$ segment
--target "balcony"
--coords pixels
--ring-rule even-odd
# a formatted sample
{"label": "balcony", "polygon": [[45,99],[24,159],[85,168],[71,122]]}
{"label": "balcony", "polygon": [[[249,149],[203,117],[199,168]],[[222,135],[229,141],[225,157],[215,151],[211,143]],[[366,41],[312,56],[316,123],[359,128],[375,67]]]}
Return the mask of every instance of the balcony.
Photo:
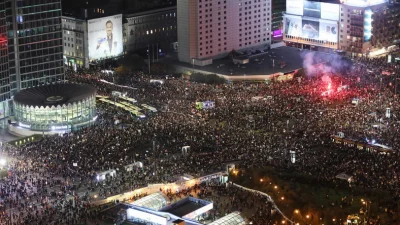
{"label": "balcony", "polygon": [[361,37],[363,37],[363,33],[357,32],[350,32],[350,36],[355,37],[363,38]]}

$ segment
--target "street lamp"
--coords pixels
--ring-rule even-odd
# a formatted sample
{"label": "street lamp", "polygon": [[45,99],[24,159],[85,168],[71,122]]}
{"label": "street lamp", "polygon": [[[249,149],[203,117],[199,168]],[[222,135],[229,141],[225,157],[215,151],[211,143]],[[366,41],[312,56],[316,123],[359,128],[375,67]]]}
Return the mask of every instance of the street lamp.
{"label": "street lamp", "polygon": [[195,58],[192,58],[192,71],[194,74],[194,70]]}
{"label": "street lamp", "polygon": [[370,212],[370,207],[371,201],[367,200],[368,201],[364,201],[364,199],[361,199],[362,204],[365,205],[366,205],[366,211],[364,215],[364,224],[366,224],[369,219],[369,214],[370,214],[369,210]]}

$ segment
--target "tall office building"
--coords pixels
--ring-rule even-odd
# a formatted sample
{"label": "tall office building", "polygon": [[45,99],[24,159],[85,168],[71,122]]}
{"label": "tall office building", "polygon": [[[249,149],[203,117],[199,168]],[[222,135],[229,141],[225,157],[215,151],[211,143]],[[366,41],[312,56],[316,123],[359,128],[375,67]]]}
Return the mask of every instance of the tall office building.
{"label": "tall office building", "polygon": [[6,20],[8,41],[9,61],[10,81],[11,95],[14,95],[19,90],[43,84],[62,81],[64,79],[63,58],[62,28],[61,23],[61,0],[5,0]]}
{"label": "tall office building", "polygon": [[271,28],[272,30],[272,41],[274,42],[278,42],[282,41],[283,33],[282,35],[283,21],[283,14],[286,10],[286,0],[272,0],[272,20]]}
{"label": "tall office building", "polygon": [[8,107],[10,96],[10,80],[9,76],[8,57],[8,45],[7,34],[6,23],[5,12],[6,14],[5,7],[5,0],[0,0],[0,120],[8,116]]}
{"label": "tall office building", "polygon": [[177,2],[178,34],[178,57],[180,61],[190,63],[194,62],[199,65],[209,64],[213,58],[223,57],[233,50],[240,50],[242,49],[255,50],[268,47],[271,42],[271,0],[180,0]]}

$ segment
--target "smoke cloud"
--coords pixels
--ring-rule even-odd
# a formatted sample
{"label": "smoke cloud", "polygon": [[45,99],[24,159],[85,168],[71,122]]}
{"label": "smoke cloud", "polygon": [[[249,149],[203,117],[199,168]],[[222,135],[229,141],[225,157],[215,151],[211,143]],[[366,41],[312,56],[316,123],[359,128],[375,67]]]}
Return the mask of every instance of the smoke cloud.
{"label": "smoke cloud", "polygon": [[[329,75],[336,74],[342,74],[351,67],[351,63],[344,58],[338,55],[334,54],[330,54],[318,52],[308,51],[303,51],[300,55],[303,60],[303,68],[305,68],[307,76],[311,77],[314,76],[322,76],[322,77],[326,76],[330,79]],[[324,78],[324,82],[327,81],[327,78]]]}

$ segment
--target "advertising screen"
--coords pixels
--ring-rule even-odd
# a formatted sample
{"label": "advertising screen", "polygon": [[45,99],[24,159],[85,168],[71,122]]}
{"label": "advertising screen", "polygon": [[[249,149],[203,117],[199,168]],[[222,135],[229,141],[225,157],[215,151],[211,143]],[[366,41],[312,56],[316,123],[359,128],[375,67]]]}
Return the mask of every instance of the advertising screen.
{"label": "advertising screen", "polygon": [[302,37],[306,38],[317,39],[319,38],[319,22],[315,21],[305,20],[303,18],[302,23]]}
{"label": "advertising screen", "polygon": [[337,23],[330,23],[330,21],[328,21],[320,20],[319,25],[319,39],[322,40],[336,43],[338,38],[338,27]]}
{"label": "advertising screen", "polygon": [[284,23],[285,29],[285,34],[294,36],[299,37],[303,36],[302,35],[302,21],[301,17],[285,17],[285,25]]}
{"label": "advertising screen", "polygon": [[286,0],[286,13],[288,14],[299,15],[303,15],[303,0]]}
{"label": "advertising screen", "polygon": [[115,57],[123,53],[122,30],[122,14],[108,17],[90,20],[88,22],[88,29],[89,51],[89,61],[105,58]]}
{"label": "advertising screen", "polygon": [[320,2],[304,1],[303,16],[305,16],[317,18],[321,18],[321,4]]}
{"label": "advertising screen", "polygon": [[324,19],[330,20],[339,21],[339,15],[340,11],[339,8],[339,4],[323,3],[321,3],[321,18]]}
{"label": "advertising screen", "polygon": [[370,41],[372,34],[372,10],[368,8],[368,9],[365,10],[364,17],[364,42],[366,42]]}

